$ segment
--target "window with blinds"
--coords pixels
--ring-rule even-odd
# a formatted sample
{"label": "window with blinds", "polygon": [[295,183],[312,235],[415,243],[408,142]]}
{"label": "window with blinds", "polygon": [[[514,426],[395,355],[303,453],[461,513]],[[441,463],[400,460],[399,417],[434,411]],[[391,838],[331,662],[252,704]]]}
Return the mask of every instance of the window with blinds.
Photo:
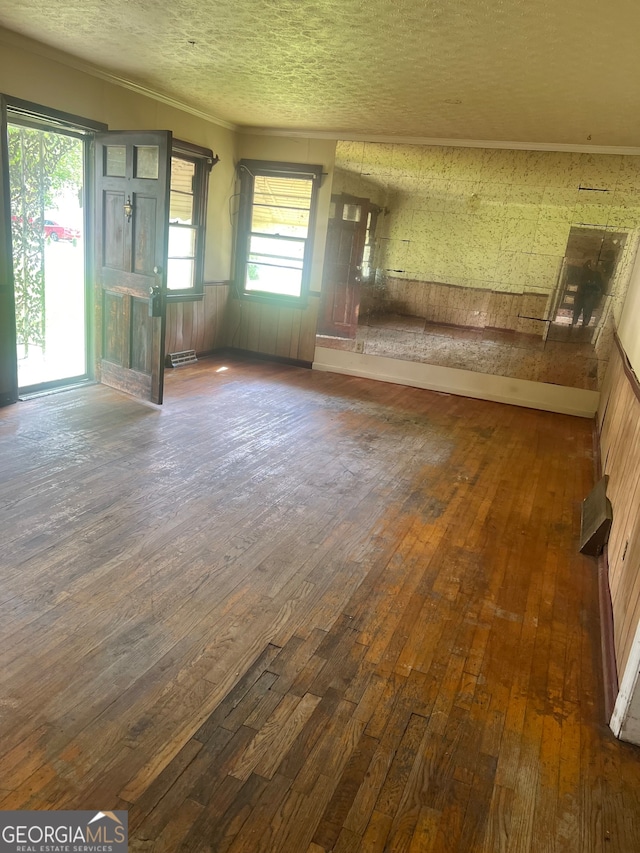
{"label": "window with blinds", "polygon": [[169,229],[167,277],[167,299],[175,301],[203,298],[204,255],[209,171],[218,160],[210,150],[193,144],[174,140],[171,162]]}
{"label": "window with blinds", "polygon": [[303,166],[296,164],[264,164],[259,161],[240,161],[239,170],[241,184],[239,226],[237,245],[236,272],[238,283],[244,293],[299,301],[305,297],[308,289],[308,270],[311,253],[311,242],[317,188],[321,174],[321,167]]}
{"label": "window with blinds", "polygon": [[197,223],[194,216],[194,180],[196,167],[195,163],[174,155],[171,162],[170,216],[167,287],[169,291],[193,289],[195,282]]}

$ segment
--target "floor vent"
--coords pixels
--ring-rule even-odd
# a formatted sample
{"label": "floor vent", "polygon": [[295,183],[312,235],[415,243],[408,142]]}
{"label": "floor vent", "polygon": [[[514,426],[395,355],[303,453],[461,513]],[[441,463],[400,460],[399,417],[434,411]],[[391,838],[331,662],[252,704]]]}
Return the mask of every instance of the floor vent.
{"label": "floor vent", "polygon": [[179,352],[166,354],[166,366],[175,368],[176,367],[187,364],[192,364],[197,362],[196,351],[194,350],[188,350]]}

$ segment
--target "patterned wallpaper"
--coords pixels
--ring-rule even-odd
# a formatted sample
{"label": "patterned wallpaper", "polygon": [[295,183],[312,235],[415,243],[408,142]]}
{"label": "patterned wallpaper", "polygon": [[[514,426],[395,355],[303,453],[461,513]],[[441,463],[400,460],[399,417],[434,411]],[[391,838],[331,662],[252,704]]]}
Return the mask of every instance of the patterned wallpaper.
{"label": "patterned wallpaper", "polygon": [[[328,342],[336,348],[592,390],[601,386],[640,239],[640,157],[628,156],[350,142],[338,142],[332,192],[368,198],[380,206],[374,256],[375,278],[361,284],[357,339]],[[616,246],[617,263],[587,327],[571,319],[576,299],[567,283],[588,257],[606,259]],[[565,261],[568,240],[573,248]]]}
{"label": "patterned wallpaper", "polygon": [[[457,148],[350,142],[338,142],[336,158],[337,179],[333,188],[359,194],[363,181],[376,184],[388,213],[380,219],[378,264],[389,276],[507,292],[548,294],[555,286],[571,227],[591,227],[635,235],[640,225],[640,157],[492,149]],[[618,267],[618,277],[627,280],[635,246],[633,239],[628,239],[625,260]]]}

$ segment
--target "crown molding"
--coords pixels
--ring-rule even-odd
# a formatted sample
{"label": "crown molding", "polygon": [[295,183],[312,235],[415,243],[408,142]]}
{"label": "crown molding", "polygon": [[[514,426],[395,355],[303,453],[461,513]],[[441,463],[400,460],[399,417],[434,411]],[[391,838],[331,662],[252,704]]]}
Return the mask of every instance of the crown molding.
{"label": "crown molding", "polygon": [[213,114],[190,105],[162,92],[143,85],[94,65],[79,58],[12,31],[0,28],[0,44],[15,47],[21,50],[27,51],[133,92],[232,131],[237,131],[239,126],[224,120]]}
{"label": "crown molding", "polygon": [[391,136],[382,134],[367,134],[333,131],[301,130],[275,128],[253,127],[240,125],[235,129],[240,133],[269,136],[299,137],[314,139],[392,144],[400,144],[447,147],[486,148],[516,150],[548,151],[553,152],[628,155],[640,156],[640,147],[624,146],[589,145],[546,142],[531,142],[492,140],[480,140],[449,138]]}

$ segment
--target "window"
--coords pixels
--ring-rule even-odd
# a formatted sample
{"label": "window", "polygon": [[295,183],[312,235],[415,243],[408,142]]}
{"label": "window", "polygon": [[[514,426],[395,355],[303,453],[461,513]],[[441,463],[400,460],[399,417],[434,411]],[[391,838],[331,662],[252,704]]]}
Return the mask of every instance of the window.
{"label": "window", "polygon": [[309,287],[309,277],[315,216],[316,198],[322,175],[322,166],[243,160],[238,165],[240,184],[240,200],[236,249],[236,282],[239,292],[247,296],[300,304],[306,299]]}
{"label": "window", "polygon": [[167,297],[169,301],[183,301],[202,298],[207,195],[209,172],[217,160],[210,150],[174,140],[172,149],[171,168],[168,259],[167,278]]}

